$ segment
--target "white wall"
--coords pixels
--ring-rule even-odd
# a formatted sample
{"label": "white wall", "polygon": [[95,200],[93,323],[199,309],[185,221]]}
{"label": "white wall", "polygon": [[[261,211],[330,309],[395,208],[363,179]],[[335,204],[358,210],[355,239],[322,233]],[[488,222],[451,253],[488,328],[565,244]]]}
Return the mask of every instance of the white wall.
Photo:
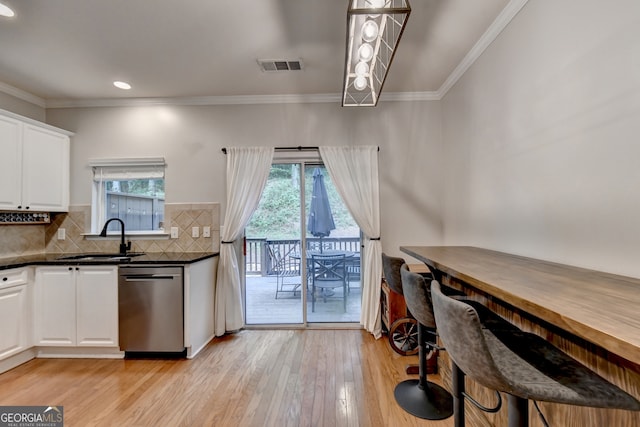
{"label": "white wall", "polygon": [[399,246],[406,244],[440,244],[442,226],[441,211],[441,110],[438,102],[384,102],[375,108],[343,108],[336,104],[303,104],[212,106],[157,106],[114,108],[47,109],[47,123],[75,132],[71,146],[71,205],[88,205],[91,199],[91,172],[87,165],[91,158],[144,157],[164,156],[167,162],[166,189],[168,203],[221,202],[222,218],[225,210],[225,156],[221,152],[221,147],[262,145],[271,146],[376,145],[380,147],[380,182],[383,249],[391,254],[400,254]]}
{"label": "white wall", "polygon": [[4,92],[0,91],[0,109],[6,110],[29,118],[43,122],[45,121],[46,113],[44,108],[34,104],[15,97]]}
{"label": "white wall", "polygon": [[444,234],[445,243],[479,246],[621,274],[640,277],[640,166],[640,1],[563,0],[559,1],[530,1],[442,101],[447,183]]}

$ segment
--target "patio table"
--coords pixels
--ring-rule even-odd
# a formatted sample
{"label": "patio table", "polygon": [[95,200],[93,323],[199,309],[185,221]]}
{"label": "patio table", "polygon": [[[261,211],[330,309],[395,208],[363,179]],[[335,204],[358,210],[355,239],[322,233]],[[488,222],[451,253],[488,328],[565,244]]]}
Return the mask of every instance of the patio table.
{"label": "patio table", "polygon": [[[360,252],[341,250],[328,249],[323,251],[315,250],[306,250],[307,272],[309,272],[311,261],[313,255],[336,256],[344,255],[346,259],[347,266],[360,266]],[[294,253],[289,256],[295,259],[301,259],[300,253]],[[310,275],[307,273],[307,279],[309,280]]]}

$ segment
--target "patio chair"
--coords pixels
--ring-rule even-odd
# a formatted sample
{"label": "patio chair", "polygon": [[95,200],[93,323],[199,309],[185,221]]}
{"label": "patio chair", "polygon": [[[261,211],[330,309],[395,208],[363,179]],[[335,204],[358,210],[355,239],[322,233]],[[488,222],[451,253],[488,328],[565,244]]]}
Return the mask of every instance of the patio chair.
{"label": "patio chair", "polygon": [[346,259],[347,281],[347,290],[349,294],[351,290],[351,281],[360,282],[361,278],[361,274],[360,255],[358,252],[357,254],[353,256]]}
{"label": "patio chair", "polygon": [[[267,247],[269,255],[271,259],[271,272],[276,274],[276,293],[275,298],[278,299],[278,295],[284,292],[293,293],[294,298],[301,287],[300,259],[289,256],[295,252],[296,246],[292,246],[287,250],[283,251],[279,245],[274,245],[268,244]],[[284,280],[289,277],[298,277],[298,281],[290,282]]]}
{"label": "patio chair", "polygon": [[339,249],[334,246],[335,240],[326,241],[322,238],[307,238],[307,250],[314,251],[322,252],[326,250],[331,251],[329,250]]}
{"label": "patio chair", "polygon": [[312,312],[315,312],[315,304],[318,291],[321,295],[325,304],[331,290],[342,287],[343,308],[345,313],[347,309],[346,301],[347,297],[347,283],[346,258],[344,254],[340,255],[325,255],[315,254],[311,256],[311,272],[312,276],[311,283]]}

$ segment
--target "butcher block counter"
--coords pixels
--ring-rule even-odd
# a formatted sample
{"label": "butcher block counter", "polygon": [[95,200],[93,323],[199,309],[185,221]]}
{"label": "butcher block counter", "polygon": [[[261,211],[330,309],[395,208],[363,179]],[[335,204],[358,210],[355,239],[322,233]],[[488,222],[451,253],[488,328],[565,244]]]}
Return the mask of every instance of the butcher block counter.
{"label": "butcher block counter", "polygon": [[[617,275],[474,247],[452,246],[402,246],[401,251],[425,263],[441,282],[462,290],[473,298],[481,301],[498,314],[525,330],[536,333],[636,397],[640,399],[640,279]],[[615,410],[600,410],[563,405],[545,404],[552,425],[575,426],[605,425],[630,426],[640,425],[640,413]],[[501,414],[495,415],[479,415],[476,425],[486,425],[481,422],[489,420],[487,425],[502,425]],[[444,363],[444,378],[451,373]],[[488,392],[485,402],[493,399]],[[478,386],[477,393],[485,394]],[[531,417],[538,417],[533,409]],[[605,424],[598,424],[601,419]]]}

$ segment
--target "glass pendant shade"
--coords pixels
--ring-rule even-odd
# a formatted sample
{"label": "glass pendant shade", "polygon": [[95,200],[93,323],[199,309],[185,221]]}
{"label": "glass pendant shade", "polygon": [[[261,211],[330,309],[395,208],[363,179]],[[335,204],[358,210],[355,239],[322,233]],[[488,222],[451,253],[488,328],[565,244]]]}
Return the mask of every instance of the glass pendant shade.
{"label": "glass pendant shade", "polygon": [[362,44],[358,51],[358,53],[360,60],[366,62],[370,61],[373,57],[374,51],[373,47],[369,44],[367,43],[363,43],[365,44]]}
{"label": "glass pendant shade", "polygon": [[356,76],[365,76],[369,71],[369,66],[366,62],[362,61],[360,61],[355,67],[355,72]]}
{"label": "glass pendant shade", "polygon": [[363,76],[357,76],[354,80],[354,88],[360,91],[364,90],[367,86],[367,82],[365,77]]}
{"label": "glass pendant shade", "polygon": [[362,38],[364,41],[369,43],[374,41],[378,36],[379,32],[379,28],[376,22],[372,20],[367,20],[362,28]]}
{"label": "glass pendant shade", "polygon": [[0,16],[9,17],[13,17],[15,16],[15,12],[8,6],[2,3],[0,3]]}

